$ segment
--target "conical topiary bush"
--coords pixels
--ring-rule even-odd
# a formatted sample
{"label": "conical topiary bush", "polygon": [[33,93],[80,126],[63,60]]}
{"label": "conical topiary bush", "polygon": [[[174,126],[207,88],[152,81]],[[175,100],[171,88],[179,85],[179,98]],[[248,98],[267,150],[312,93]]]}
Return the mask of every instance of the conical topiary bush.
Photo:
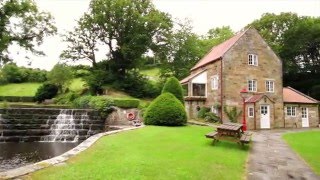
{"label": "conical topiary bush", "polygon": [[187,121],[187,116],[184,107],[174,95],[170,93],[163,93],[154,100],[149,106],[144,114],[144,123],[147,125],[151,125],[170,126],[179,126],[184,125]]}
{"label": "conical topiary bush", "polygon": [[166,93],[167,92],[172,93],[183,105],[184,103],[183,94],[183,90],[181,85],[177,78],[173,77],[169,77],[171,78],[168,78],[162,90],[162,93]]}

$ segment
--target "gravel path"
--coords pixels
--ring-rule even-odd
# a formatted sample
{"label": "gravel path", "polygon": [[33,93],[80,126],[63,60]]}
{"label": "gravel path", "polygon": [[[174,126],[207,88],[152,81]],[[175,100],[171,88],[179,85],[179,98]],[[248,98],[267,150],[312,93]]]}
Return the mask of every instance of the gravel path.
{"label": "gravel path", "polygon": [[315,174],[310,168],[287,144],[281,137],[283,133],[288,131],[280,130],[272,130],[268,131],[263,131],[255,132],[252,139],[253,143],[253,146],[250,152],[248,165],[248,169],[247,180],[269,180],[277,179],[281,180],[292,179],[296,179],[303,180],[301,179],[314,180],[320,180],[320,177]]}

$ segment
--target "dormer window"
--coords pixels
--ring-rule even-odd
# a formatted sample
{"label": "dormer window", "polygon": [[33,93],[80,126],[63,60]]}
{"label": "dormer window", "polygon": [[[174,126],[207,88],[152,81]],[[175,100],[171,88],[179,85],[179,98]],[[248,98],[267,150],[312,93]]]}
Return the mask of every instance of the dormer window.
{"label": "dormer window", "polygon": [[257,66],[258,66],[258,55],[254,54],[248,54],[248,65]]}

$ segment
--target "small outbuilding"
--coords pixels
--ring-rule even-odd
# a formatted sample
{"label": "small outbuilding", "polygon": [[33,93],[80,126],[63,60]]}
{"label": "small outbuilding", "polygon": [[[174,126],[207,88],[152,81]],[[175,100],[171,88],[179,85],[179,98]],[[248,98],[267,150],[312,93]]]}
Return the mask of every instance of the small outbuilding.
{"label": "small outbuilding", "polygon": [[284,113],[285,123],[285,127],[318,127],[320,123],[319,120],[319,101],[308,96],[290,87],[284,87],[283,90]]}

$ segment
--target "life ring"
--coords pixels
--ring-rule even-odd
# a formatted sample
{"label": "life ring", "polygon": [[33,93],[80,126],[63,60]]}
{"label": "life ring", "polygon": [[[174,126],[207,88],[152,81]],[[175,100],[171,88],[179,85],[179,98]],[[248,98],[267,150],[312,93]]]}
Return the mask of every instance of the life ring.
{"label": "life ring", "polygon": [[127,119],[131,121],[135,119],[135,114],[131,112],[129,113],[127,113]]}

